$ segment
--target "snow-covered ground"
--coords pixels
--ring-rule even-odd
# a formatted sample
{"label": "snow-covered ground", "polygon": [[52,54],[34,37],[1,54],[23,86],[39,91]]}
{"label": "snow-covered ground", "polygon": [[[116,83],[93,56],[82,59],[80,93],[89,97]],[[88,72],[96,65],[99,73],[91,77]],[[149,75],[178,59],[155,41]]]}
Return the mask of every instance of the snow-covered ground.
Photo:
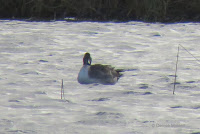
{"label": "snow-covered ground", "polygon": [[[63,21],[49,22],[32,22],[0,20],[0,134],[21,134],[25,133],[32,134],[158,134],[181,134],[185,133],[190,134],[200,132],[200,63],[195,60],[192,56],[181,47],[180,48],[177,77],[177,82],[175,95],[172,94],[176,61],[177,49],[179,44],[183,46],[198,59],[200,58],[200,23],[154,24],[139,22],[116,23],[78,22],[67,22]],[[77,76],[82,64],[82,58],[85,52],[90,52],[93,59],[93,63],[109,64],[117,68],[129,69],[115,85],[106,85],[96,84],[82,85],[77,82]],[[60,99],[61,79],[64,79],[65,99]]]}

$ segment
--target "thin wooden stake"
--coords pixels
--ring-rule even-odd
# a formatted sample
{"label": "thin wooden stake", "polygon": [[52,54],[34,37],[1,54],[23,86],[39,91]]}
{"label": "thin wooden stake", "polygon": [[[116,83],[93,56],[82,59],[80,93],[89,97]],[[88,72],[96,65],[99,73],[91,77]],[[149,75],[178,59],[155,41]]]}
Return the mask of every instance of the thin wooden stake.
{"label": "thin wooden stake", "polygon": [[61,100],[64,96],[64,88],[63,84],[63,80],[62,78],[61,90]]}
{"label": "thin wooden stake", "polygon": [[179,45],[178,47],[177,57],[176,64],[175,75],[174,84],[173,95],[175,92],[176,83],[177,73],[178,64],[179,52]]}
{"label": "thin wooden stake", "polygon": [[62,78],[62,83],[63,93],[63,97],[65,100],[64,91],[64,83]]}

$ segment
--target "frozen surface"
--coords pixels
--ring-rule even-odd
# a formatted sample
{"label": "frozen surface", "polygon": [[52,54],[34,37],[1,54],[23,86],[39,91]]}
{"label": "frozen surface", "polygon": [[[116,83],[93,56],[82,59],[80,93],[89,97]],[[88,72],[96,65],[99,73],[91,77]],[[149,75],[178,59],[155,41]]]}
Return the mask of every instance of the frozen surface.
{"label": "frozen surface", "polygon": [[[200,64],[189,54],[182,48],[180,48],[178,67],[177,80],[175,95],[172,94],[177,51],[178,44],[183,45],[186,49],[196,57],[200,59],[200,23],[160,24],[153,24],[138,22],[117,23],[75,22],[66,22],[62,21],[52,22],[34,22],[14,21],[0,20],[0,134],[21,134],[25,133],[32,134],[148,134],[164,133],[167,134],[181,134],[185,133],[190,134],[200,132]],[[90,52],[93,59],[93,63],[109,64],[117,68],[130,69],[124,73],[124,75],[116,85],[102,85],[98,84],[84,85],[80,85],[77,81],[77,76],[82,64],[82,57],[85,52]],[[65,99],[60,100],[60,93],[61,79],[64,79]]]}

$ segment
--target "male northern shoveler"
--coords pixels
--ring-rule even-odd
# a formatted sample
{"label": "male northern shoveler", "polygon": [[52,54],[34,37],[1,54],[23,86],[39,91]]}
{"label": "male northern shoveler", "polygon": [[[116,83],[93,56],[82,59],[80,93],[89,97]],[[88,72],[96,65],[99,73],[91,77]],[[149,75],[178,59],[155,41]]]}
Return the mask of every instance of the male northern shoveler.
{"label": "male northern shoveler", "polygon": [[118,80],[122,74],[119,73],[123,70],[115,70],[114,68],[109,65],[103,65],[99,64],[91,65],[92,59],[89,53],[85,53],[84,57],[83,58],[83,66],[80,70],[79,74],[78,75],[78,82],[81,84],[99,83],[104,84],[115,84]]}

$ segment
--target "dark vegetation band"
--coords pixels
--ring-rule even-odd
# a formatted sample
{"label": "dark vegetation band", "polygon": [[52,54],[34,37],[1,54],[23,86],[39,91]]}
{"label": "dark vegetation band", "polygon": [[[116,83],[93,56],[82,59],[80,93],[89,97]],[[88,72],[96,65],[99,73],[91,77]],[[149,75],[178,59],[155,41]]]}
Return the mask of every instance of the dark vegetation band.
{"label": "dark vegetation band", "polygon": [[10,18],[17,19],[32,18],[40,20],[59,19],[63,19],[66,17],[74,17],[80,20],[92,20],[101,21],[116,20],[120,21],[135,20],[147,21],[156,22],[156,21],[163,22],[188,21],[200,21],[200,0],[0,0],[0,18]]}

